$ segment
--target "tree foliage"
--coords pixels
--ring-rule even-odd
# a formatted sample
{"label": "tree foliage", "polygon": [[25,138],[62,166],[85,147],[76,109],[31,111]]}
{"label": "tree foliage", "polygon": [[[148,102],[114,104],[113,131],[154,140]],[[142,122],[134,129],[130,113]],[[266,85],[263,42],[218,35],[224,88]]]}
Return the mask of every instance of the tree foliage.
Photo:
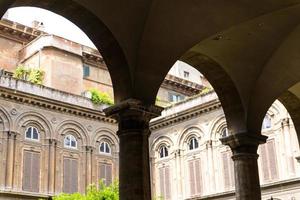
{"label": "tree foliage", "polygon": [[91,92],[91,99],[93,103],[98,104],[103,104],[112,105],[114,104],[113,101],[107,93],[102,92],[95,88],[92,88],[87,91]]}
{"label": "tree foliage", "polygon": [[105,184],[101,181],[100,181],[98,189],[95,184],[88,186],[86,194],[75,193],[71,194],[67,194],[63,193],[59,195],[54,197],[53,200],[119,200],[119,186],[117,181],[115,181],[109,186],[105,186]]}

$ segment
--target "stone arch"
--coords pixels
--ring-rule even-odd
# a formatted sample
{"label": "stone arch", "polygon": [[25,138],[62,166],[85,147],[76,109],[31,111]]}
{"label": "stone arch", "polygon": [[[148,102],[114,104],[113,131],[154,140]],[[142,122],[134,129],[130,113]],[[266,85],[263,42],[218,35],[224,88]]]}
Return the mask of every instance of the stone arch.
{"label": "stone arch", "polygon": [[128,98],[131,93],[131,83],[129,69],[127,60],[122,48],[116,38],[106,25],[104,21],[91,12],[82,5],[74,1],[66,0],[46,0],[42,1],[38,0],[3,0],[0,5],[0,14],[3,15],[8,8],[14,7],[29,6],[41,8],[49,10],[62,16],[71,21],[84,31],[97,47],[107,65],[112,80],[114,91],[114,96],[117,101]]}
{"label": "stone arch", "polygon": [[63,142],[63,136],[67,134],[69,132],[73,134],[76,138],[82,140],[82,145],[89,145],[90,143],[90,139],[88,135],[88,131],[79,123],[75,121],[71,120],[65,120],[58,125],[55,131],[56,134],[55,137],[59,142]]}
{"label": "stone arch", "polygon": [[178,139],[177,143],[178,147],[182,150],[186,149],[185,146],[185,144],[187,144],[190,138],[195,137],[197,138],[200,146],[201,142],[201,138],[204,142],[203,138],[205,137],[204,133],[200,127],[196,126],[188,126],[180,133],[180,137]]}
{"label": "stone arch", "polygon": [[196,45],[185,53],[180,59],[182,61],[192,66],[201,72],[206,78],[213,87],[220,101],[226,117],[229,131],[233,133],[245,132],[246,128],[245,123],[245,112],[243,104],[239,93],[235,85],[235,84],[227,73],[222,66],[215,61],[209,57],[201,53],[197,45]]}
{"label": "stone arch", "polygon": [[11,118],[9,114],[3,106],[0,106],[0,121],[1,119],[0,123],[3,124],[3,131],[9,131],[11,130],[13,125],[11,124],[13,123]]}
{"label": "stone arch", "polygon": [[39,129],[40,133],[42,133],[43,134],[45,139],[51,139],[49,138],[53,137],[53,130],[51,124],[47,119],[46,117],[39,113],[33,111],[29,111],[29,112],[22,113],[15,121],[15,122],[14,126],[16,131],[20,133],[23,131],[24,131],[24,127],[31,125],[34,126]]}
{"label": "stone arch", "polygon": [[119,152],[119,142],[118,138],[114,132],[113,130],[106,128],[100,128],[96,130],[94,135],[93,136],[92,143],[91,143],[95,148],[97,153],[98,151],[99,153],[99,145],[101,141],[105,141],[109,143],[113,150],[113,152]]}
{"label": "stone arch", "polygon": [[278,100],[282,103],[289,113],[293,121],[293,125],[294,124],[298,139],[299,142],[300,140],[300,99],[292,92],[288,90],[287,90],[279,96]]}
{"label": "stone arch", "polygon": [[152,144],[150,149],[153,155],[156,151],[157,153],[159,149],[164,145],[166,145],[171,151],[169,151],[169,155],[172,151],[172,149],[174,146],[174,144],[171,138],[167,136],[161,136],[157,138],[152,142]]}
{"label": "stone arch", "polygon": [[222,130],[227,127],[226,119],[224,115],[219,115],[221,116],[216,117],[213,121],[211,125],[209,133],[210,137],[210,140],[214,141],[218,141],[220,137],[217,136],[220,135]]}

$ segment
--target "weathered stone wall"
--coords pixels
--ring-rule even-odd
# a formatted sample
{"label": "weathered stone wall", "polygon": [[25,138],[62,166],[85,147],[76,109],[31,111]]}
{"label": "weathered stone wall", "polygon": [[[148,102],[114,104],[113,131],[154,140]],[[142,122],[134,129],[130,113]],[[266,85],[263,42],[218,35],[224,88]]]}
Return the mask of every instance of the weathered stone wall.
{"label": "weathered stone wall", "polygon": [[18,53],[19,51],[22,47],[22,43],[12,40],[6,38],[0,37],[0,58],[1,56],[0,63],[0,68],[3,68],[10,72],[14,70],[19,61]]}

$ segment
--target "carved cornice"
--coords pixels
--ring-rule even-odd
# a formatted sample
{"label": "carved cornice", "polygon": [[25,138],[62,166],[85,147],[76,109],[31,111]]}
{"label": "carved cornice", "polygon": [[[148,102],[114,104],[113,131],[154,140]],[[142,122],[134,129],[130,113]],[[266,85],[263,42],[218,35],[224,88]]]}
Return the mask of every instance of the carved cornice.
{"label": "carved cornice", "polygon": [[0,20],[0,32],[1,36],[23,43],[27,43],[31,41],[37,37],[38,36],[45,33],[36,29],[19,24],[15,22],[12,22],[8,20]]}
{"label": "carved cornice", "polygon": [[14,103],[24,104],[41,108],[42,109],[59,112],[64,114],[68,114],[80,117],[88,118],[90,119],[111,123],[115,123],[117,122],[113,119],[105,116],[104,113],[98,110],[89,109],[89,108],[82,107],[68,103],[58,101],[51,99],[46,98],[31,94],[24,93],[19,91],[9,89],[1,87],[0,90],[0,98],[1,98],[5,100],[16,102]]}
{"label": "carved cornice", "polygon": [[150,130],[153,130],[151,131],[158,129],[178,123],[189,120],[189,119],[194,118],[205,113],[221,108],[221,104],[218,99],[217,99],[210,101],[191,108],[183,111],[182,112],[174,113],[173,115],[167,116],[161,119],[157,120],[154,121],[150,123]]}
{"label": "carved cornice", "polygon": [[183,79],[179,77],[168,74],[164,80],[161,86],[178,92],[184,94],[188,96],[190,96],[200,93],[203,88],[203,86],[199,84]]}

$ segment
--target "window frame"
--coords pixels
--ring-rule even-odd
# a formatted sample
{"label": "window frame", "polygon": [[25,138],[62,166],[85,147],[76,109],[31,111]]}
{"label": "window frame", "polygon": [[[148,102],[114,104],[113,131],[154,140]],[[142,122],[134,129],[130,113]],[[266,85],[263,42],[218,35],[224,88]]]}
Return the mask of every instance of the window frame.
{"label": "window frame", "polygon": [[[190,138],[188,142],[188,149],[189,151],[193,151],[199,148],[199,140],[194,136]],[[191,143],[193,143],[192,145],[192,149],[191,147]],[[196,144],[197,142],[197,146]]]}
{"label": "window frame", "polygon": [[[40,134],[39,129],[34,126],[28,126],[25,132],[25,139],[27,140],[39,142],[40,140]],[[34,135],[33,131],[35,128],[38,137],[37,139],[33,138],[33,133]],[[30,137],[27,137],[27,132],[31,127]]]}
{"label": "window frame", "polygon": [[[99,147],[99,153],[101,154],[112,155],[112,149],[110,143],[106,141],[101,141]],[[102,153],[101,149],[101,145],[104,144],[104,150]],[[106,152],[107,146],[109,150],[109,152]]]}
{"label": "window frame", "polygon": [[190,72],[186,71],[183,71],[183,76],[186,80],[187,79],[190,77]]}
{"label": "window frame", "polygon": [[159,149],[159,153],[158,151],[159,155],[159,158],[162,159],[169,157],[169,151],[166,145],[162,145]]}
{"label": "window frame", "polygon": [[[68,135],[65,135],[64,139],[63,143],[64,141],[64,146],[65,148],[74,149],[78,149],[78,142],[75,136],[71,134],[66,134]],[[70,137],[70,145],[66,145],[66,141],[67,137]],[[75,141],[75,146],[72,146],[72,140],[73,138],[74,140],[73,141]]]}
{"label": "window frame", "polygon": [[268,130],[272,128],[272,117],[269,115],[267,113],[263,119],[262,126],[262,130]]}
{"label": "window frame", "polygon": [[[225,127],[221,129],[220,138],[226,137],[230,134],[228,134],[228,129],[229,128]],[[225,134],[224,135],[224,133],[225,133]]]}

